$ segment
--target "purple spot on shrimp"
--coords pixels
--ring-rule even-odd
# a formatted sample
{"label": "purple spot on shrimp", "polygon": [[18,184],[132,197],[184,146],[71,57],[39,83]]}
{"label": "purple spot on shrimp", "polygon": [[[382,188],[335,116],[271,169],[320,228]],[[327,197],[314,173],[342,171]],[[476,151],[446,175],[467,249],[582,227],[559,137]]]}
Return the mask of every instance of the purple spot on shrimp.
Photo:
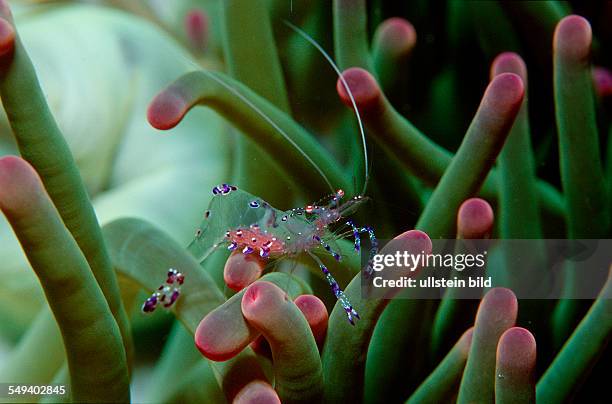
{"label": "purple spot on shrimp", "polygon": [[167,274],[167,278],[166,283],[171,284],[175,282],[178,271],[175,269],[169,269],[168,273]]}
{"label": "purple spot on shrimp", "polygon": [[178,299],[180,295],[180,293],[178,289],[174,289],[173,293],[171,294],[169,302],[165,303],[164,306],[165,307],[167,308],[173,305]]}
{"label": "purple spot on shrimp", "polygon": [[347,314],[348,320],[350,323],[350,324],[354,326],[355,324],[351,313],[350,310],[345,308],[345,310]]}
{"label": "purple spot on shrimp", "polygon": [[231,251],[235,250],[238,246],[239,245],[235,242],[233,242],[229,244],[227,248]]}
{"label": "purple spot on shrimp", "polygon": [[339,296],[337,295],[342,291],[337,283],[335,283],[331,285],[332,292],[333,292],[335,296]]}
{"label": "purple spot on shrimp", "polygon": [[218,186],[214,187],[212,191],[214,195],[223,194],[221,195],[226,195],[233,191],[237,190],[238,189],[234,186],[229,185],[224,183]]}
{"label": "purple spot on shrimp", "polygon": [[154,311],[157,305],[157,298],[154,294],[146,300],[142,307],[142,311],[146,313],[149,313]]}
{"label": "purple spot on shrimp", "polygon": [[348,320],[354,327],[355,324],[353,318],[354,316],[356,319],[360,319],[360,318],[356,311],[351,307],[346,307],[345,310],[347,314]]}
{"label": "purple spot on shrimp", "polygon": [[242,253],[246,255],[247,254],[251,254],[254,250],[253,248],[249,246],[245,246],[243,250],[242,249]]}
{"label": "purple spot on shrimp", "polygon": [[270,249],[265,247],[262,247],[260,250],[260,255],[262,258],[266,258],[268,257],[270,253]]}

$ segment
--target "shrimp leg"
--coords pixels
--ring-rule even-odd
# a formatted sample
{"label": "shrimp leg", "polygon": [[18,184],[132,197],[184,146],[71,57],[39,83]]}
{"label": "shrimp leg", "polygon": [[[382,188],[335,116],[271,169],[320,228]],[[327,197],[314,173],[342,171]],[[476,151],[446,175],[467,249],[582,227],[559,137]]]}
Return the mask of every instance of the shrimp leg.
{"label": "shrimp leg", "polygon": [[329,244],[322,240],[319,236],[315,235],[314,237],[313,235],[313,239],[320,243],[326,251],[330,253],[334,258],[335,260],[339,262],[342,258],[340,254],[332,250],[332,249]]}
{"label": "shrimp leg", "polygon": [[344,293],[335,279],[332,275],[327,268],[318,257],[309,251],[307,251],[310,256],[316,261],[324,275],[334,294],[344,309],[347,315],[349,322],[354,326],[354,319],[361,319],[356,311],[352,306],[348,298]]}
{"label": "shrimp leg", "polygon": [[374,257],[378,252],[378,242],[375,236],[373,228],[368,226],[360,228],[355,225],[350,219],[345,223],[352,228],[355,242],[354,247],[356,252],[359,252],[361,248],[361,240],[360,233],[367,233],[370,239],[371,247],[369,254],[368,265],[365,271],[368,276],[372,274],[372,261]]}

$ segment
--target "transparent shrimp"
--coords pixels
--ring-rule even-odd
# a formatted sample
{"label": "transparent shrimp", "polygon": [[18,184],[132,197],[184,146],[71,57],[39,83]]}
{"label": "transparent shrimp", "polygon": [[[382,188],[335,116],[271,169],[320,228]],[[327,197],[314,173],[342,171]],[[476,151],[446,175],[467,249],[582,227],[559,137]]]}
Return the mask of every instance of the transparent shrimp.
{"label": "transparent shrimp", "polygon": [[[228,184],[222,184],[213,188],[213,197],[192,242],[188,245],[188,250],[202,263],[215,249],[225,246],[229,251],[239,251],[245,254],[257,254],[263,259],[270,259],[287,257],[292,258],[303,253],[309,254],[316,262],[334,294],[346,312],[349,321],[352,325],[359,316],[333,276],[315,252],[324,251],[339,261],[343,257],[330,246],[338,237],[329,227],[340,223],[350,229],[346,234],[352,234],[355,241],[354,248],[357,253],[361,250],[361,234],[365,233],[369,236],[371,247],[368,264],[365,270],[366,275],[371,274],[371,260],[378,250],[378,243],[372,228],[356,226],[351,220],[344,220],[351,214],[367,199],[360,194],[344,201],[344,190],[339,190],[311,205],[286,211],[278,210],[261,198]],[[317,48],[329,62],[337,73],[352,101],[358,123],[364,151],[365,171],[362,193],[365,193],[369,176],[367,147],[362,123],[351,90],[333,61],[317,43],[304,32],[290,23],[284,22],[292,29]],[[176,287],[169,299],[161,292],[171,290],[169,285],[162,284],[143,305],[143,311],[150,312],[154,310],[158,301],[168,299],[163,307],[169,307],[177,300],[179,291]],[[233,88],[229,89],[288,139],[284,132],[262,112],[253,106]],[[169,271],[167,283],[171,280]]]}
{"label": "transparent shrimp", "polygon": [[[358,195],[342,203],[343,191],[339,189],[328,203],[322,204],[315,204],[286,211],[276,209],[262,199],[228,184],[223,184],[213,188],[213,198],[201,224],[196,231],[194,239],[188,247],[189,251],[202,262],[215,250],[225,244],[230,251],[240,251],[244,254],[257,254],[263,258],[295,257],[301,253],[307,253],[315,260],[334,294],[346,312],[350,322],[354,325],[354,319],[359,317],[357,313],[333,276],[319,258],[312,252],[321,248],[339,261],[343,259],[341,255],[332,249],[330,242],[338,237],[329,229],[331,225],[341,222],[348,215],[367,199]],[[355,241],[355,251],[359,252],[361,243],[360,233],[368,232],[372,246],[371,256],[377,252],[377,241],[371,228],[357,228],[349,219],[345,224],[351,227]]]}

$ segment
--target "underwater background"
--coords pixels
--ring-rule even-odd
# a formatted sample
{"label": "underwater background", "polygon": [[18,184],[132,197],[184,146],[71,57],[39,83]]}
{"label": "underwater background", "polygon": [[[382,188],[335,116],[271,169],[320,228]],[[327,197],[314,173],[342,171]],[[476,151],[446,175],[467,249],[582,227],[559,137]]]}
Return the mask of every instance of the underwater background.
{"label": "underwater background", "polygon": [[[569,275],[563,300],[517,299],[512,287],[488,289],[480,300],[460,300],[450,292],[441,299],[366,299],[361,296],[360,261],[353,239],[359,229],[364,257],[372,250],[371,234],[421,251],[440,239],[609,239],[612,189],[612,2],[549,1],[217,0],[0,1],[0,6],[0,235],[0,383],[70,386],[68,395],[0,397],[3,401],[148,402],[364,402],[368,403],[507,402],[609,402],[607,384],[611,370],[612,282],[609,276],[595,300],[578,299],[578,281]],[[210,215],[222,233],[256,223],[242,216],[249,206],[212,193],[227,183],[282,212],[302,207],[316,220],[322,207],[334,209],[339,188],[347,201],[363,195],[367,200],[349,215],[357,227],[331,224],[324,234],[340,263],[321,246],[312,247],[315,257],[283,250],[278,260],[226,249],[228,239],[214,240],[211,251],[194,253]],[[142,306],[162,284],[180,296],[170,307],[143,314]],[[500,259],[490,269],[502,274],[513,270]],[[352,325],[347,319],[347,301],[360,317]],[[170,267],[185,277],[180,284]]]}

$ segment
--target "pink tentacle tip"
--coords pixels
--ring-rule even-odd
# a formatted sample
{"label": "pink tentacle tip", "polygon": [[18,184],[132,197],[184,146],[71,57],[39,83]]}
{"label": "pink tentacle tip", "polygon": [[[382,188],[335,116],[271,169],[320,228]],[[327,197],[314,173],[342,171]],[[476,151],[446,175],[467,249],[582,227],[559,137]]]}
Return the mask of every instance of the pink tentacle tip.
{"label": "pink tentacle tip", "polygon": [[246,255],[239,252],[234,252],[226,262],[224,269],[224,280],[227,286],[232,290],[239,291],[251,284],[261,277],[265,265],[256,255]]}
{"label": "pink tentacle tip", "polygon": [[147,118],[149,123],[155,128],[161,130],[167,130],[176,126],[182,120],[188,109],[188,107],[184,99],[173,91],[169,90],[165,90],[156,96],[149,106],[147,112]]}
{"label": "pink tentacle tip", "polygon": [[245,345],[228,343],[226,335],[223,331],[224,325],[213,311],[203,319],[198,326],[195,333],[194,340],[196,346],[203,356],[212,361],[225,361],[231,359],[243,350]]}
{"label": "pink tentacle tip", "polygon": [[501,73],[493,78],[487,88],[483,97],[483,105],[488,108],[488,112],[492,115],[497,116],[506,116],[517,112],[523,99],[525,88],[522,80],[519,75],[512,73]]}
{"label": "pink tentacle tip", "polygon": [[15,172],[24,170],[26,166],[30,166],[26,161],[21,158],[17,156],[11,155],[7,155],[9,156],[0,157],[0,172],[4,173],[7,179],[15,173]]}
{"label": "pink tentacle tip", "polygon": [[15,31],[13,25],[8,21],[0,17],[0,57],[13,53],[15,41]]}
{"label": "pink tentacle tip", "polygon": [[417,37],[416,31],[413,25],[408,21],[399,17],[392,17],[382,22],[378,28],[375,39],[381,46],[398,55],[403,55],[409,53],[414,47],[416,45]]}
{"label": "pink tentacle tip", "polygon": [[569,61],[580,62],[584,63],[588,61],[590,54],[590,50],[592,39],[592,31],[589,22],[583,17],[576,15],[571,15],[564,18],[557,24],[554,35],[553,45],[555,54]]}
{"label": "pink tentacle tip", "polygon": [[0,0],[0,17],[7,19],[12,21],[12,14],[7,0]]}
{"label": "pink tentacle tip", "polygon": [[208,39],[209,23],[209,19],[206,13],[199,9],[195,8],[190,10],[186,13],[184,22],[186,34],[191,46],[196,50],[200,51],[204,51],[206,47]]}
{"label": "pink tentacle tip", "polygon": [[531,371],[535,367],[536,359],[536,341],[531,332],[524,328],[518,327],[512,327],[503,333],[499,341],[497,349],[497,358],[498,366],[501,365],[505,367],[521,371]]}
{"label": "pink tentacle tip", "polygon": [[426,253],[431,253],[433,246],[430,238],[425,232],[418,230],[409,230],[397,236],[394,240],[400,241],[404,242],[408,244],[407,248],[411,251],[423,251]]}
{"label": "pink tentacle tip", "polygon": [[[382,93],[374,77],[368,71],[361,68],[354,67],[346,70],[341,74],[346,82],[352,94],[356,104],[360,111],[364,113],[372,112],[381,104]],[[338,79],[336,86],[337,92],[343,103],[352,108],[353,106],[351,98],[342,80]]]}
{"label": "pink tentacle tip", "polygon": [[505,319],[510,318],[516,319],[516,315],[518,311],[518,301],[513,291],[506,288],[497,287],[488,291],[481,302],[479,312],[484,308],[489,313],[496,317]]}
{"label": "pink tentacle tip", "polygon": [[457,217],[457,225],[458,237],[466,239],[474,239],[487,238],[491,233],[494,221],[494,215],[493,210],[488,202],[479,198],[470,198],[462,203],[459,209]]}
{"label": "pink tentacle tip", "polygon": [[34,195],[40,192],[44,192],[42,184],[37,172],[28,162],[17,156],[7,156],[0,158],[0,208],[6,213],[24,214],[28,212],[28,207],[32,205],[32,199]]}
{"label": "pink tentacle tip", "polygon": [[281,402],[279,396],[269,383],[260,380],[252,381],[240,390],[233,400],[233,404],[280,404]]}
{"label": "pink tentacle tip", "polygon": [[286,294],[279,287],[272,283],[265,281],[257,281],[249,286],[242,299],[242,310],[244,315],[247,319],[258,318],[268,312],[272,307],[276,307],[283,303],[287,298]]}
{"label": "pink tentacle tip", "polygon": [[524,61],[521,56],[513,52],[505,52],[500,54],[496,57],[492,63],[491,68],[491,78],[503,73],[513,73],[519,75],[523,81],[526,81],[527,75],[527,69]]}
{"label": "pink tentacle tip", "polygon": [[606,68],[597,66],[593,68],[592,73],[595,90],[599,98],[606,98],[612,95],[612,72]]}
{"label": "pink tentacle tip", "polygon": [[307,321],[318,344],[322,343],[325,338],[328,324],[328,319],[329,317],[327,309],[323,302],[317,297],[313,295],[302,295],[295,298],[294,302],[298,308],[303,314]]}

